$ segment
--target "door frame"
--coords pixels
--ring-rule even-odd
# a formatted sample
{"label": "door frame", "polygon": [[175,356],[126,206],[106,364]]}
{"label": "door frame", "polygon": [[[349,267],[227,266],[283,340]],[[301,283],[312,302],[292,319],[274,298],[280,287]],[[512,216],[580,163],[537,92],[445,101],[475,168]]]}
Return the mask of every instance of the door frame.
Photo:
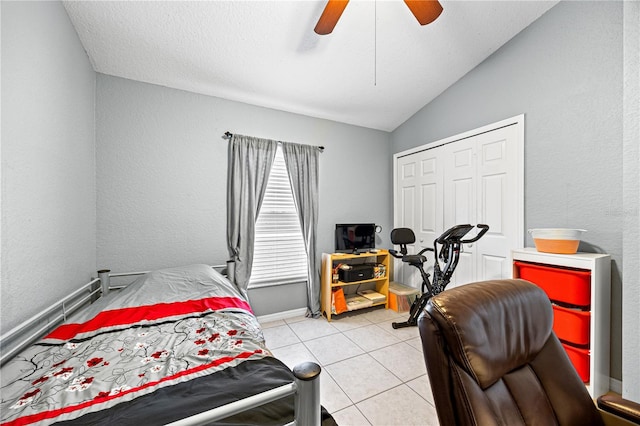
{"label": "door frame", "polygon": [[515,125],[517,137],[516,143],[518,167],[517,186],[518,190],[517,199],[517,211],[518,247],[513,248],[520,248],[524,247],[525,236],[524,221],[524,128],[525,114],[515,116],[474,129],[467,131],[442,139],[424,144],[395,154],[393,154],[393,218],[394,228],[398,227],[400,218],[398,201],[397,180],[397,167],[398,159],[413,154],[423,151],[452,143],[505,127]]}

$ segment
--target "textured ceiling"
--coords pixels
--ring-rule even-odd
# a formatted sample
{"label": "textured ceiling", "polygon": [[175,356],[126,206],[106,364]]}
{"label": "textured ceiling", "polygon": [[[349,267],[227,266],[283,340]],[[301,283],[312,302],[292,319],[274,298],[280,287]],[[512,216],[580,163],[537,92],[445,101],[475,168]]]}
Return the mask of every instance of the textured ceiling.
{"label": "textured ceiling", "polygon": [[377,129],[392,131],[554,5],[556,1],[441,1],[445,11],[434,23],[421,27],[402,0],[350,1],[333,33],[321,37],[312,31],[326,2],[324,1],[67,1],[64,5],[97,72],[281,110]]}

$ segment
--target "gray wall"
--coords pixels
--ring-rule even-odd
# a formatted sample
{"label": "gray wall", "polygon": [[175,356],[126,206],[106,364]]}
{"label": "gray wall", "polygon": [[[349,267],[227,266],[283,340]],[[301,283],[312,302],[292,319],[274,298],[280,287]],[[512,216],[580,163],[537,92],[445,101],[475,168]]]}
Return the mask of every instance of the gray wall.
{"label": "gray wall", "polygon": [[[621,343],[622,193],[622,17],[622,2],[561,2],[392,133],[392,153],[398,152],[519,114],[525,113],[525,228],[552,227],[583,228],[589,230],[580,251],[606,252],[612,255],[612,325],[611,376],[621,380]],[[533,246],[531,239],[527,236],[527,245]]]}
{"label": "gray wall", "polygon": [[640,222],[639,218],[640,202],[640,117],[640,48],[640,2],[624,2],[624,88],[623,165],[623,224],[624,228],[623,241],[624,262],[622,307],[623,315],[622,331],[623,335],[622,373],[623,379],[622,396],[640,403],[640,335],[637,328],[640,323],[640,277]]}
{"label": "gray wall", "polygon": [[[320,162],[320,212],[318,226],[318,252],[334,251],[333,232],[335,223],[354,221],[376,222],[385,228],[380,247],[389,247],[388,234],[392,221],[392,209],[387,199],[390,190],[389,133],[303,116],[105,75],[97,74],[97,171],[97,267],[120,271],[165,267],[198,262],[219,263],[229,258],[226,246],[226,174],[227,142],[221,138],[225,131],[278,140],[326,146]],[[271,292],[261,292],[256,313],[262,315],[307,306],[304,288],[276,287]]]}
{"label": "gray wall", "polygon": [[95,74],[61,3],[57,2],[3,2],[1,6],[2,56],[2,151],[1,172],[2,176],[1,315],[0,321],[3,333],[89,280],[96,266],[95,159],[94,126]]}

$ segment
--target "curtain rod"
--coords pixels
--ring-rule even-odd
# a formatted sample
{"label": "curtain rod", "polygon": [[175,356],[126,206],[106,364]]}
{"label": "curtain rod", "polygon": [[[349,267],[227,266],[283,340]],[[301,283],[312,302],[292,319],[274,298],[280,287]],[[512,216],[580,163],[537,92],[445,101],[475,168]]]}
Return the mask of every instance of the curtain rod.
{"label": "curtain rod", "polygon": [[[227,139],[229,140],[231,139],[233,135],[231,132],[228,131],[224,133],[223,138],[223,139]],[[323,152],[325,148],[323,147],[325,146],[318,146],[317,148],[321,151],[319,152]]]}

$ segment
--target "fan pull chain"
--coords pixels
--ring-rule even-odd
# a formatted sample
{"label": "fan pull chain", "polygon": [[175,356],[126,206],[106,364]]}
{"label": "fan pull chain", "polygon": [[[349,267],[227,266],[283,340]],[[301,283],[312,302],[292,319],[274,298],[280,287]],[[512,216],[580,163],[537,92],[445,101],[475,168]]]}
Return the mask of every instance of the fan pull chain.
{"label": "fan pull chain", "polygon": [[377,0],[374,0],[374,86],[377,86]]}

